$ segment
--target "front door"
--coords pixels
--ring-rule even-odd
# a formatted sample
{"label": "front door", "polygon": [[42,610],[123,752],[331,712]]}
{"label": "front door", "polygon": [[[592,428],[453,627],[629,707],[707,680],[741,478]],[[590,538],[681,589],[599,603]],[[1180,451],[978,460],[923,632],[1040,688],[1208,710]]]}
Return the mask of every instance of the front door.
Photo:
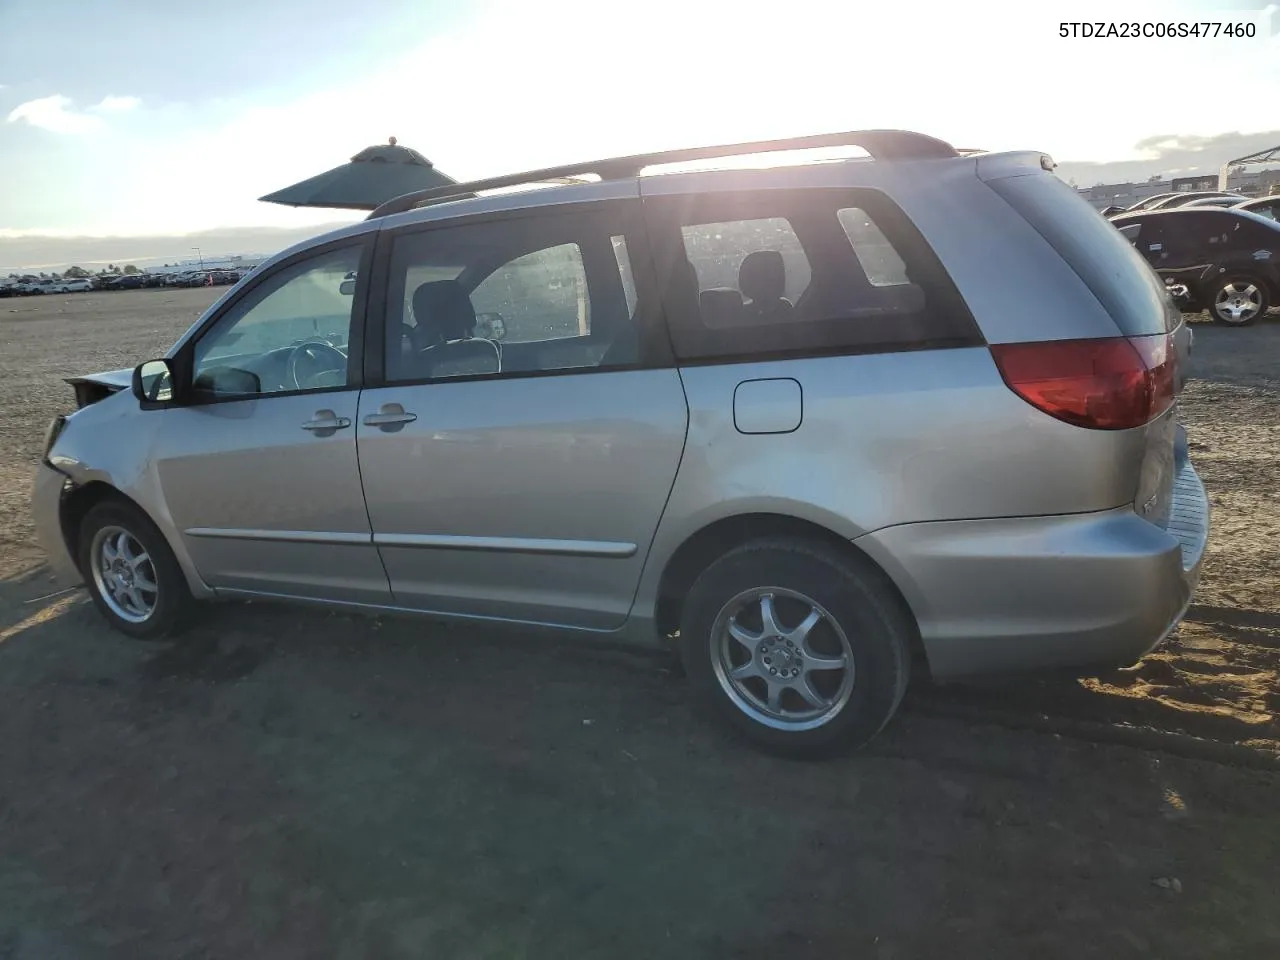
{"label": "front door", "polygon": [[443,613],[608,630],[623,624],[679,462],[688,416],[678,371],[660,360],[663,344],[658,303],[650,292],[645,244],[634,201],[604,201],[568,211],[519,212],[499,219],[399,233],[389,248],[384,386],[362,393],[357,430],[360,462],[372,528],[398,605]]}
{"label": "front door", "polygon": [[168,509],[204,581],[219,590],[386,604],[391,596],[372,538],[362,494],[355,439],[361,357],[351,353],[353,323],[362,320],[348,275],[359,269],[366,243],[349,241],[278,266],[226,307],[185,349],[190,353],[179,361],[192,371],[192,403],[165,410],[152,458]]}

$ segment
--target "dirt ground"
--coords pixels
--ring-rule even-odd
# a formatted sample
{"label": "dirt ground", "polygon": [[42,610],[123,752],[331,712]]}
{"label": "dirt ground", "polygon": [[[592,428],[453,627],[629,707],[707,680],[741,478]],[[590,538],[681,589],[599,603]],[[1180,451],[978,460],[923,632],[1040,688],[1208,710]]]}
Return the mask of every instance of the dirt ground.
{"label": "dirt ground", "polygon": [[1205,576],[1188,621],[1167,647],[1135,667],[1092,678],[1005,682],[980,689],[912,691],[900,716],[866,752],[827,764],[791,764],[756,754],[729,740],[686,705],[682,683],[666,659],[591,647],[557,638],[245,604],[213,608],[185,645],[141,646],[106,631],[78,592],[53,594],[26,516],[27,487],[46,421],[72,401],[62,375],[129,365],[162,352],[220,290],[86,294],[0,302],[0,958],[686,958],[1236,958],[1280,955],[1280,728],[1280,558],[1277,554],[1280,317],[1243,331],[1200,325],[1182,415],[1216,511]]}

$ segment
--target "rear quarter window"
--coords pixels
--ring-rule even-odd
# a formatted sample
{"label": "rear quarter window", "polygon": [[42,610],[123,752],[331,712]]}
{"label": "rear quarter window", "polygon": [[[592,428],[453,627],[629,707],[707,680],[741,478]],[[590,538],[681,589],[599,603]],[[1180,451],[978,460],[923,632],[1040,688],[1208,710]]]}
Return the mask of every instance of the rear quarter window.
{"label": "rear quarter window", "polygon": [[714,362],[810,354],[884,352],[981,343],[981,337],[963,301],[927,243],[906,216],[886,195],[874,190],[825,188],[805,190],[732,191],[646,198],[645,208],[660,274],[666,277],[666,313],[676,357],[683,362]]}
{"label": "rear quarter window", "polygon": [[1136,336],[1163,333],[1174,328],[1181,318],[1163,282],[1115,225],[1104,219],[1070,187],[1051,173],[1007,177],[989,181],[989,186],[1021,215],[1076,272],[1113,319],[1123,336]]}

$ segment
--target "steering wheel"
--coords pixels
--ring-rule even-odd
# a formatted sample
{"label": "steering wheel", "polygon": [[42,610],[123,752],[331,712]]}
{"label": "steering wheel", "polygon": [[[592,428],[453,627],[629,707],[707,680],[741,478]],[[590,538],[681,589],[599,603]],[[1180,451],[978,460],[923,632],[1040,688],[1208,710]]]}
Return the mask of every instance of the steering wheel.
{"label": "steering wheel", "polygon": [[[289,355],[287,362],[287,375],[294,388],[300,390],[317,385],[313,382],[326,373],[339,372],[345,374],[349,358],[339,350],[325,341],[315,340],[297,344]],[[307,364],[313,366],[310,371],[300,371],[304,357]]]}

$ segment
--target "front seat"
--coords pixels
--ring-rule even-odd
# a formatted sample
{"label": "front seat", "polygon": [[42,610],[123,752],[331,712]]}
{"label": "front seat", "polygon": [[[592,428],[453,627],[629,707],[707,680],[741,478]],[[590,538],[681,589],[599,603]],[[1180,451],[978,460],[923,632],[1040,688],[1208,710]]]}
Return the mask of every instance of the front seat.
{"label": "front seat", "polygon": [[785,287],[785,266],[782,254],[778,251],[768,250],[752,252],[744,258],[739,271],[739,289],[748,301],[745,305],[745,312],[755,323],[784,323],[791,319],[794,312],[793,304],[784,297]]}
{"label": "front seat", "polygon": [[422,376],[431,378],[491,374],[501,371],[501,353],[495,341],[473,336],[476,323],[475,310],[466,291],[455,279],[423,283],[413,294],[413,309],[417,324],[416,345],[418,357],[414,365]]}

